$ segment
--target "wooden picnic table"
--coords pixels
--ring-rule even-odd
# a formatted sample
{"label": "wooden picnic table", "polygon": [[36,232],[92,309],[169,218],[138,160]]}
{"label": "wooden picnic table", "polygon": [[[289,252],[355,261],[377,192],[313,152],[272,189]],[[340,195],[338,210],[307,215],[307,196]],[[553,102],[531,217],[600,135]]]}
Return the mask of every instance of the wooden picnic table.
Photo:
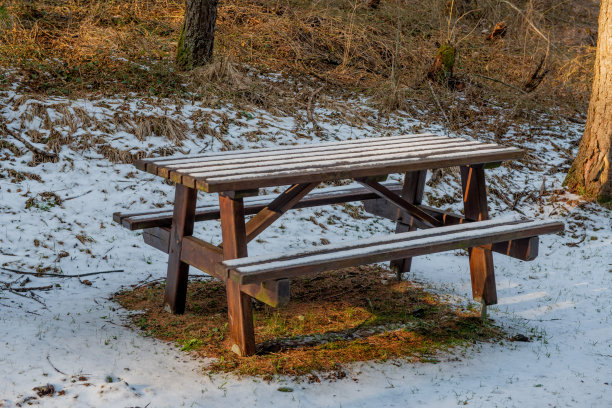
{"label": "wooden picnic table", "polygon": [[[251,305],[252,297],[274,306],[284,303],[289,297],[289,278],[350,265],[390,260],[399,277],[410,269],[411,256],[462,247],[470,247],[470,265],[473,295],[487,306],[497,302],[493,269],[492,251],[527,260],[537,256],[537,235],[561,230],[560,224],[522,221],[473,223],[488,219],[484,169],[522,156],[523,152],[518,148],[429,134],[397,136],[204,154],[192,156],[146,159],[137,162],[135,167],[176,183],[174,208],[133,213],[115,213],[115,220],[130,229],[145,229],[145,241],[169,254],[165,298],[167,309],[174,313],[184,313],[189,265],[224,281],[227,289],[228,313],[232,350],[241,355],[250,355],[256,352]],[[321,247],[316,249],[248,258],[247,244],[290,209],[365,199],[367,211],[398,221],[395,234],[389,237]],[[421,205],[427,169],[460,166],[465,215],[457,215]],[[194,222],[216,218],[221,220],[222,244],[217,246],[192,236]],[[362,187],[314,190],[321,182],[349,179],[357,181]],[[197,190],[218,194],[219,205],[196,206]],[[275,198],[258,196],[260,188],[290,186]],[[380,183],[391,173],[404,173],[404,184]],[[255,214],[246,223],[245,214]]]}

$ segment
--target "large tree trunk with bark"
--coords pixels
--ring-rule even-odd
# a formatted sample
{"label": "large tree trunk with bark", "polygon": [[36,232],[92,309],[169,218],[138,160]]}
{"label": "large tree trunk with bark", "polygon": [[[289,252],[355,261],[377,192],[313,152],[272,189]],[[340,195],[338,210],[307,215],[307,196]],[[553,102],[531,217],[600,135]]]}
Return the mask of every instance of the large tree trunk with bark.
{"label": "large tree trunk with bark", "polygon": [[573,191],[591,198],[596,198],[601,202],[612,200],[612,174],[611,170],[612,154],[611,148],[612,138],[612,0],[602,0],[599,21],[598,41],[596,55],[594,79],[586,126],[580,145],[579,150],[565,181],[566,185]]}
{"label": "large tree trunk with bark", "polygon": [[205,65],[212,60],[218,0],[186,0],[185,17],[179,40],[177,54],[177,62],[180,67],[184,69],[191,69],[195,67]]}

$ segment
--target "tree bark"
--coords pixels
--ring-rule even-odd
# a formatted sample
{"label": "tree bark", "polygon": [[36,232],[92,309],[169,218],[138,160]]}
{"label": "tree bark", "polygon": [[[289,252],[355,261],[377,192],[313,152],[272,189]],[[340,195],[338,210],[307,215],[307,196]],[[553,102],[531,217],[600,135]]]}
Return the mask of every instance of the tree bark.
{"label": "tree bark", "polygon": [[610,201],[612,197],[612,174],[611,170],[612,154],[611,148],[612,136],[612,0],[602,0],[599,19],[599,25],[594,77],[592,92],[590,101],[586,126],[580,145],[578,153],[566,178],[565,183],[571,191],[602,202]]}
{"label": "tree bark", "polygon": [[180,67],[187,70],[199,66],[205,65],[212,60],[218,0],[186,0],[185,14],[183,27],[179,38],[177,54],[177,62]]}

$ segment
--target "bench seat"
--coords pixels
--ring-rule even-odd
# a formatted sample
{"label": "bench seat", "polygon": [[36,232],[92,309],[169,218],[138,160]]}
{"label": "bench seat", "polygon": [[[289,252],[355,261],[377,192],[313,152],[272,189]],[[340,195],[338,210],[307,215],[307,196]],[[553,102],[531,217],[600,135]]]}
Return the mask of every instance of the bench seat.
{"label": "bench seat", "polygon": [[282,254],[257,256],[228,260],[221,263],[225,268],[229,278],[243,285],[299,276],[341,268],[386,261],[456,249],[485,246],[503,242],[510,247],[512,241],[560,232],[565,228],[563,222],[540,220],[512,219],[508,220],[488,220],[408,232],[319,247],[311,250],[301,250],[286,252]]}
{"label": "bench seat", "polygon": [[[333,187],[318,189],[305,196],[301,201],[292,208],[303,208],[374,199],[379,197],[366,188],[349,185],[350,186]],[[129,230],[135,230],[170,227],[172,223],[173,208],[164,208],[154,210],[130,212],[117,212],[113,214],[113,220]],[[273,194],[244,198],[245,215],[255,215],[278,196]],[[220,218],[219,204],[204,204],[196,207],[195,222],[203,221],[216,220]],[[400,192],[402,188],[402,182],[389,182],[382,185],[395,192]]]}

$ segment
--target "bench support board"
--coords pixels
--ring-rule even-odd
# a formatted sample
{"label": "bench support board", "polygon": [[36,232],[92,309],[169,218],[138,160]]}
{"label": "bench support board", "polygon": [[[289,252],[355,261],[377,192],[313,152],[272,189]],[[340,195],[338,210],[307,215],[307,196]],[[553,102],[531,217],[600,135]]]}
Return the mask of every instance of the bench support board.
{"label": "bench support board", "polygon": [[[223,253],[222,248],[192,236],[188,236],[183,239],[181,255],[181,261],[188,264],[225,283],[227,279],[227,271],[219,265],[223,260]],[[289,292],[291,282],[287,279],[276,280],[268,281],[256,284],[248,284],[240,286],[241,291],[258,300],[272,307],[276,307],[284,305],[288,303],[290,299]],[[143,236],[146,243],[162,251],[167,254],[169,252],[170,228],[152,228],[143,230]]]}
{"label": "bench support board", "polygon": [[[361,201],[370,199],[374,199],[379,196],[362,187],[351,187],[349,188],[344,188],[341,193],[328,192],[315,190],[312,194],[306,196],[292,207],[294,209],[315,207],[355,201]],[[128,213],[117,212],[113,214],[113,220],[127,229],[132,231],[142,229],[146,229],[158,227],[170,227],[172,220],[172,209],[162,209]],[[220,216],[219,208],[215,206],[210,206],[204,205],[196,208],[195,222],[214,220],[218,220]],[[245,200],[245,215],[255,215],[270,203],[255,202],[251,199]],[[401,191],[402,187],[401,183],[392,182],[383,184],[392,191]]]}
{"label": "bench support board", "polygon": [[170,228],[162,227],[157,227],[153,228],[143,229],[143,238],[145,243],[167,254],[169,253],[170,235]]}

